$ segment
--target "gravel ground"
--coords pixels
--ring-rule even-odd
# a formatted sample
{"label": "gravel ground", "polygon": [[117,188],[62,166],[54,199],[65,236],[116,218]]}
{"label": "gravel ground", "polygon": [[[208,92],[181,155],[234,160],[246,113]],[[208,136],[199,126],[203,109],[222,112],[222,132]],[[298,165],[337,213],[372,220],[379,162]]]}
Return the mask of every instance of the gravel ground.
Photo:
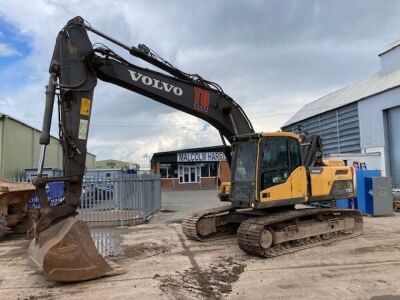
{"label": "gravel ground", "polygon": [[394,299],[400,299],[400,214],[378,218],[365,218],[364,234],[359,237],[271,259],[264,259],[250,256],[242,252],[238,247],[234,236],[210,242],[201,243],[187,240],[181,232],[179,220],[186,212],[221,204],[216,200],[214,191],[197,191],[195,192],[163,193],[163,209],[147,224],[124,228],[97,228],[92,230],[94,234],[103,254],[126,270],[127,274],[74,284],[59,284],[46,281],[28,260],[26,252],[30,240],[20,236],[8,236],[8,240],[0,242],[0,299],[6,299],[217,299]]}

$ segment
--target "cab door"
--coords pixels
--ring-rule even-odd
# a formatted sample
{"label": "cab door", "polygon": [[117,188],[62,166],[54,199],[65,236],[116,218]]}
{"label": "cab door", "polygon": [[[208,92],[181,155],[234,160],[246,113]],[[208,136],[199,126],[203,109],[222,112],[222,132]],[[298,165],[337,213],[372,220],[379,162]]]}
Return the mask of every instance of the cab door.
{"label": "cab door", "polygon": [[307,188],[306,170],[302,164],[300,146],[298,140],[292,137],[279,136],[275,137],[265,137],[260,143],[260,161],[259,165],[260,174],[259,178],[260,182],[260,198],[261,202],[265,202],[283,200],[291,201],[293,199],[304,198],[306,196]]}

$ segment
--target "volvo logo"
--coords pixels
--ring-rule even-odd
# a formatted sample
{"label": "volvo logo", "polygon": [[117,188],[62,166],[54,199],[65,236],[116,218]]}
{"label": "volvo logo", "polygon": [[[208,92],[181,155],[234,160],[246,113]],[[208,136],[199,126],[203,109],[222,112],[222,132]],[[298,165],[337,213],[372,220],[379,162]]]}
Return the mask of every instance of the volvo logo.
{"label": "volvo logo", "polygon": [[177,96],[182,96],[184,91],[180,88],[173,85],[145,75],[136,71],[128,70],[130,74],[133,81],[138,82],[139,80],[145,85],[153,87],[153,88],[165,91],[168,93],[172,92]]}

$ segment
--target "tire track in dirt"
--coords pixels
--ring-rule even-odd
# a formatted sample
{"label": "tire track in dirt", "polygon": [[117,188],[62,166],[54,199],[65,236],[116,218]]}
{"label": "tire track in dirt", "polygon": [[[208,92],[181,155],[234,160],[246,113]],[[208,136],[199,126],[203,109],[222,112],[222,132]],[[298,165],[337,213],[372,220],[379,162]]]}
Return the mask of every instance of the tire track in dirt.
{"label": "tire track in dirt", "polygon": [[203,270],[197,262],[194,256],[196,252],[192,252],[186,243],[183,234],[176,229],[175,230],[183,248],[182,255],[187,256],[192,267],[182,272],[178,272],[172,276],[164,276],[159,278],[160,283],[160,289],[165,292],[169,292],[173,294],[174,298],[179,299],[197,298],[210,299],[220,299],[228,294],[232,291],[232,283],[238,280],[239,276],[244,271],[244,264],[237,261],[239,260],[231,257],[217,257],[220,259]]}

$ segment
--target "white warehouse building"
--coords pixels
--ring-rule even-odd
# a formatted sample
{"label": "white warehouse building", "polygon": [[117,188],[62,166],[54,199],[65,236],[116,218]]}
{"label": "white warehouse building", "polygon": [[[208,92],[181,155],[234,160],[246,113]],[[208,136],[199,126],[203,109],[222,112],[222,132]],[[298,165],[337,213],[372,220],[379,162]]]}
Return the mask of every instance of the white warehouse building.
{"label": "white warehouse building", "polygon": [[310,134],[320,134],[323,142],[324,153],[330,156],[345,156],[351,153],[374,153],[379,156],[380,166],[383,175],[392,177],[393,187],[400,188],[400,40],[391,44],[379,54],[381,65],[381,70],[375,74],[350,86],[340,89],[305,105],[282,126],[282,130],[298,132],[300,128]]}

